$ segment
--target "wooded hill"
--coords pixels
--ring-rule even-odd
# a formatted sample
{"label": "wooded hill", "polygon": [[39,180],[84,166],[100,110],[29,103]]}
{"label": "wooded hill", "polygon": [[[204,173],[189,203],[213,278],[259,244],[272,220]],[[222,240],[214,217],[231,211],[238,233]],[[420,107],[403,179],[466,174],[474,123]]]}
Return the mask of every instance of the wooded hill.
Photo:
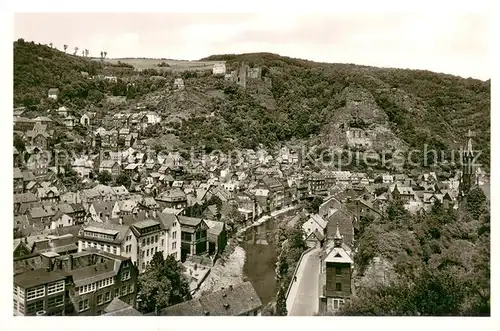
{"label": "wooded hill", "polygon": [[[339,125],[343,123],[370,130],[390,132],[383,138],[377,138],[383,146],[403,146],[422,149],[425,143],[429,149],[446,150],[457,149],[463,145],[465,134],[469,128],[476,133],[474,148],[483,151],[480,160],[489,170],[490,148],[490,82],[419,70],[391,69],[345,64],[318,63],[266,53],[235,55],[214,55],[202,60],[225,60],[229,70],[236,70],[243,60],[252,67],[262,67],[262,80],[250,80],[245,90],[208,72],[187,72],[175,74],[147,69],[139,73],[129,70],[120,74],[118,84],[113,85],[83,78],[80,71],[86,71],[91,75],[102,72],[107,64],[82,57],[69,55],[49,47],[20,40],[14,43],[14,105],[35,105],[46,100],[48,88],[59,87],[62,95],[60,103],[70,103],[80,108],[102,101],[106,95],[125,95],[130,104],[145,103],[166,117],[180,117],[184,125],[175,133],[186,147],[199,147],[207,149],[255,148],[259,145],[276,146],[291,140],[330,142],[345,134],[340,132]],[[187,87],[177,92],[172,87],[174,74],[183,77]],[[133,78],[138,82],[133,89],[127,89],[126,82]],[[160,76],[168,79],[155,79]]]}

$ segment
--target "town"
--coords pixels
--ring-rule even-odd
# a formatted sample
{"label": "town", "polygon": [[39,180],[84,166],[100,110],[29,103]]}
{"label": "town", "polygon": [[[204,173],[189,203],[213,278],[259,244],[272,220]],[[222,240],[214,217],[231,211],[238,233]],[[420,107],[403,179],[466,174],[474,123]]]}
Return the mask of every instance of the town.
{"label": "town", "polygon": [[[367,228],[379,222],[419,219],[438,214],[441,220],[461,212],[479,194],[477,210],[481,210],[489,197],[489,174],[476,165],[475,135],[471,129],[463,133],[456,171],[442,172],[436,167],[415,167],[410,171],[404,167],[339,166],[338,162],[321,162],[316,153],[312,156],[296,145],[284,143],[274,149],[263,146],[227,151],[158,147],[159,133],[175,133],[184,122],[141,102],[129,102],[102,109],[60,103],[64,92],[55,86],[45,90],[45,110],[28,105],[14,108],[13,192],[14,196],[14,315],[29,316],[270,316],[306,316],[342,314],[344,307],[358,296],[357,289],[368,278],[384,284],[395,277],[396,262],[376,253],[366,259]],[[254,84],[271,85],[269,76],[263,77],[262,68],[242,61],[228,68],[225,61],[214,61],[201,65],[207,79],[217,79],[234,89],[250,89]],[[346,153],[364,151],[377,141],[359,126],[343,123],[339,133],[344,142],[331,146]],[[114,86],[123,79],[108,73],[80,72],[82,79]],[[169,92],[178,94],[190,88],[188,76],[176,75],[168,85]],[[465,241],[470,228],[456,235]],[[474,222],[483,222],[482,214],[474,218]],[[140,75],[142,70],[132,69],[132,75]],[[133,82],[127,82],[125,89],[133,88]],[[106,62],[102,51],[98,62]],[[410,233],[419,233],[416,224]],[[441,253],[439,246],[431,254]]]}

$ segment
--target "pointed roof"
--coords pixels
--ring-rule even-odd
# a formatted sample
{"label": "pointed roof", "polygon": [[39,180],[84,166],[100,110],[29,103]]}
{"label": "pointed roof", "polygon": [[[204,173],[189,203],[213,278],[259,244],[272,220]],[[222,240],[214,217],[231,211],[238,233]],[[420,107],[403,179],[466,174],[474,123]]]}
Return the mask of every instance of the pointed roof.
{"label": "pointed roof", "polygon": [[343,240],[342,236],[341,236],[339,228],[339,224],[337,221],[336,226],[336,231],[333,241],[334,239],[334,247],[340,248],[342,246]]}

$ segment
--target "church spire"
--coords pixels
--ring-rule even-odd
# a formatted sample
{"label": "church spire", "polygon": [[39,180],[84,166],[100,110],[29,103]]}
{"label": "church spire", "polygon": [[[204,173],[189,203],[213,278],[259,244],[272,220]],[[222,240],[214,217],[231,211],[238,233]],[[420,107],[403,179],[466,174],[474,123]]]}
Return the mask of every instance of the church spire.
{"label": "church spire", "polygon": [[339,230],[339,225],[337,221],[336,226],[336,232],[334,238],[334,247],[341,247],[343,242],[343,240]]}

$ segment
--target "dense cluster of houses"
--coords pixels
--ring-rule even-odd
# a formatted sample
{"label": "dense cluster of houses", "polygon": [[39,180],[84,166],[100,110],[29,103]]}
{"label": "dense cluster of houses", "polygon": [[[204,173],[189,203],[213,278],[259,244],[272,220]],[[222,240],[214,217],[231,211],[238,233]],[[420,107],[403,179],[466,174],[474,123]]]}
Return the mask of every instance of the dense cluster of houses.
{"label": "dense cluster of houses", "polygon": [[[303,225],[309,247],[323,247],[324,253],[323,294],[325,307],[338,307],[349,288],[345,285],[332,289],[329,278],[345,275],[341,269],[352,264],[351,251],[357,224],[361,217],[382,217],[391,199],[402,198],[406,209],[413,213],[427,212],[437,200],[447,208],[456,208],[461,185],[460,176],[440,182],[434,172],[425,173],[416,178],[403,174],[369,174],[361,172],[324,170],[315,173],[306,167],[297,153],[285,146],[272,155],[245,149],[237,163],[215,156],[187,160],[178,152],[172,151],[163,155],[155,155],[140,136],[149,125],[161,124],[161,117],[150,111],[116,113],[101,120],[87,111],[77,117],[63,106],[48,117],[23,118],[23,109],[14,110],[14,131],[27,145],[22,153],[14,148],[14,264],[15,314],[27,315],[46,314],[105,314],[120,310],[134,314],[136,273],[144,272],[156,253],[184,262],[203,257],[215,258],[226,246],[228,233],[235,227],[249,225],[264,216],[318,196],[326,198],[318,210]],[[63,184],[61,177],[63,169],[48,162],[46,158],[50,140],[56,127],[54,122],[63,123],[68,128],[78,125],[92,129],[91,145],[100,153],[75,155],[66,164],[74,170],[85,188],[76,190]],[[254,314],[260,306],[257,296],[252,294],[256,299],[248,301],[248,309],[237,314]],[[98,184],[98,174],[105,172],[111,175],[111,185]],[[252,289],[241,288],[216,294],[229,297],[241,291],[244,295]],[[127,186],[115,184],[123,173],[131,180]],[[198,310],[210,312],[200,300]],[[200,279],[188,273],[193,283],[199,284]],[[336,267],[333,277],[328,270],[331,264]],[[214,73],[222,74],[224,68],[214,68]],[[168,315],[175,311],[178,307],[163,312]],[[224,311],[232,311],[229,302]]]}

